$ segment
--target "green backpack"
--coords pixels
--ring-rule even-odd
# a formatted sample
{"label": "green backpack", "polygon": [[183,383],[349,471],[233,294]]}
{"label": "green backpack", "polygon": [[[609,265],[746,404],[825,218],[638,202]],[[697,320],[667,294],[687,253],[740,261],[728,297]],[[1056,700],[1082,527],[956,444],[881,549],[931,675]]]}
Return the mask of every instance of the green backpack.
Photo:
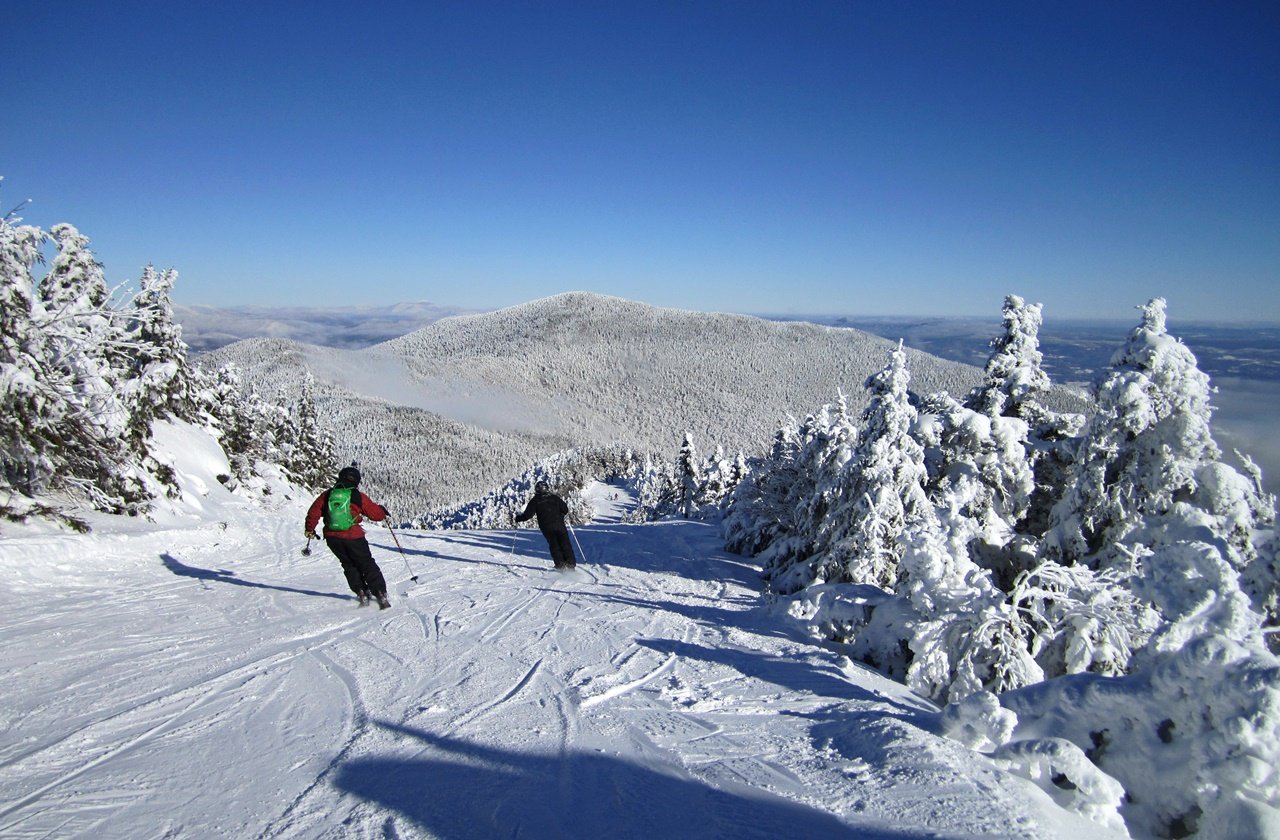
{"label": "green backpack", "polygon": [[334,487],[329,492],[325,512],[325,520],[327,529],[334,531],[344,531],[350,529],[356,524],[356,520],[350,508],[353,488],[347,487]]}

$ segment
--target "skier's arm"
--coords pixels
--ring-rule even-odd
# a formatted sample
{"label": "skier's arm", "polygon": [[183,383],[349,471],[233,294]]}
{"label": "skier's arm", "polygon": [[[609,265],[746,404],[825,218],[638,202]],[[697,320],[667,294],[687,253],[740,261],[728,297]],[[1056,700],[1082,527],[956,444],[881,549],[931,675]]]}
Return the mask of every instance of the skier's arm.
{"label": "skier's arm", "polygon": [[532,499],[527,505],[524,511],[515,517],[515,522],[522,522],[528,520],[534,515],[534,507]]}
{"label": "skier's arm", "polygon": [[315,499],[309,509],[306,516],[304,528],[304,533],[314,533],[317,526],[321,518],[327,491]]}
{"label": "skier's arm", "polygon": [[359,510],[372,521],[382,521],[387,518],[388,512],[384,507],[373,501],[367,496],[359,492]]}

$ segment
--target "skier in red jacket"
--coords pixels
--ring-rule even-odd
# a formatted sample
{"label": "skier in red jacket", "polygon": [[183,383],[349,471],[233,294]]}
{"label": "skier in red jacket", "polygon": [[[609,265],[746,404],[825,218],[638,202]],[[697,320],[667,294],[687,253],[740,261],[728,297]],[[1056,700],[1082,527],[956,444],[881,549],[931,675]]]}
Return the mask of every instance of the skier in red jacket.
{"label": "skier in red jacket", "polygon": [[363,529],[360,525],[362,515],[373,521],[383,521],[387,516],[387,511],[357,489],[361,479],[358,469],[353,465],[340,470],[335,486],[321,493],[308,509],[305,522],[305,536],[309,539],[316,539],[315,528],[323,516],[325,524],[323,534],[327,545],[340,562],[348,584],[357,597],[360,608],[368,605],[375,598],[381,609],[390,607],[385,579],[373,557]]}

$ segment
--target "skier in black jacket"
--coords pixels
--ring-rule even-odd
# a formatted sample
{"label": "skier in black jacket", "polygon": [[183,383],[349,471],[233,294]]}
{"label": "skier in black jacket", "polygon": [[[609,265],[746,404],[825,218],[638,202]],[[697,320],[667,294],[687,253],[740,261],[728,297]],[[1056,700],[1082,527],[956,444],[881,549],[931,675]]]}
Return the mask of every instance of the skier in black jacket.
{"label": "skier in black jacket", "polygon": [[523,512],[516,517],[516,522],[522,522],[536,516],[539,528],[547,542],[556,569],[576,569],[576,561],[565,519],[568,512],[568,506],[562,498],[550,492],[548,484],[544,481],[538,481],[535,486],[535,495],[529,502]]}

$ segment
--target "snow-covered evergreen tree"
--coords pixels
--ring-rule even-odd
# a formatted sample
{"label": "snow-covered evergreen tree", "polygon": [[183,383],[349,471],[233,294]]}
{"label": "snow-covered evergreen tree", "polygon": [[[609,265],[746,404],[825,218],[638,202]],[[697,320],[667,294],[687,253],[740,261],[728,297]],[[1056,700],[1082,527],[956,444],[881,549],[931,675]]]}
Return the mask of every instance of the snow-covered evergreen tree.
{"label": "snow-covered evergreen tree", "polygon": [[[59,518],[77,527],[86,527],[71,511],[85,505],[107,513],[150,514],[157,489],[177,498],[179,492],[172,465],[160,462],[150,451],[155,423],[168,420],[202,427],[221,440],[235,475],[222,477],[229,484],[252,475],[266,461],[280,468],[291,452],[310,465],[324,463],[326,442],[315,425],[314,406],[303,408],[300,424],[282,407],[262,402],[229,371],[214,377],[189,364],[170,298],[176,272],[145,268],[139,289],[126,306],[117,306],[87,237],[70,224],[55,224],[49,232],[23,225],[12,212],[0,220],[0,442],[0,489],[10,490],[3,512],[15,519],[33,514]],[[34,272],[49,245],[55,250],[42,277]],[[15,493],[25,500],[13,504]]]}
{"label": "snow-covered evergreen tree", "polygon": [[762,574],[769,592],[789,594],[812,584],[815,578],[811,563],[815,536],[827,526],[826,510],[831,496],[842,477],[844,466],[850,459],[856,435],[842,394],[836,408],[829,405],[799,424],[792,417],[777,431],[769,456],[745,463],[745,474],[723,505],[725,544],[731,550],[753,554],[762,566]]}
{"label": "snow-covered evergreen tree", "polygon": [[[1078,451],[1070,489],[1053,510],[1053,527],[1046,536],[1042,555],[1047,564],[1088,566],[1128,589],[1159,615],[1160,624],[1149,644],[1154,651],[1175,651],[1199,636],[1221,634],[1238,641],[1257,637],[1265,602],[1253,607],[1240,585],[1240,576],[1257,558],[1252,536],[1260,525],[1274,520],[1274,500],[1261,494],[1257,485],[1223,462],[1210,430],[1210,386],[1189,349],[1167,333],[1164,300],[1155,298],[1142,308],[1143,318],[1096,389],[1097,413],[1090,421]],[[1057,599],[1055,609],[1076,610],[1072,600]]]}
{"label": "snow-covered evergreen tree", "polygon": [[[1073,454],[1074,439],[1084,422],[1083,415],[1053,411],[1045,405],[1050,387],[1049,375],[1043,370],[1038,334],[1042,323],[1041,304],[1027,304],[1020,296],[1008,295],[1005,300],[1003,310],[1004,333],[992,341],[993,351],[986,364],[984,382],[970,392],[964,403],[965,407],[991,418],[1013,418],[1023,421],[1027,427],[1022,445],[1025,451],[1023,460],[1032,471],[1035,484],[1025,510],[1017,514],[1017,528],[1035,539],[1043,534],[1048,524],[1049,510],[1060,495]],[[1022,465],[1010,463],[1003,468],[1007,472],[1022,472]]]}
{"label": "snow-covered evergreen tree", "polygon": [[1130,574],[1120,569],[1097,571],[1084,565],[1064,566],[1054,562],[1045,562],[1018,578],[1012,589],[1011,600],[1028,626],[1028,650],[1048,678],[1084,672],[1115,676],[1129,672],[1134,654],[1145,646],[1159,625],[1159,614],[1129,589]]}
{"label": "snow-covered evergreen tree", "polygon": [[1039,400],[1049,392],[1050,379],[1041,367],[1042,355],[1038,348],[1038,333],[1042,322],[1041,305],[1027,303],[1017,295],[1008,295],[1004,301],[1003,314],[1004,334],[992,341],[993,352],[986,365],[984,383],[972,390],[965,401],[966,407],[991,417],[1017,417],[1030,421],[1028,414],[1042,410]]}
{"label": "snow-covered evergreen tree", "polygon": [[[50,324],[62,320],[85,320],[104,317],[110,294],[101,266],[88,247],[90,241],[71,224],[61,223],[50,228],[50,238],[57,246],[58,252],[51,262],[49,270],[40,283],[40,297],[47,310]],[[79,325],[87,334],[92,326]]]}
{"label": "snow-covered evergreen tree", "polygon": [[90,500],[95,508],[110,512],[137,514],[146,509],[150,496],[134,463],[139,453],[129,438],[130,414],[122,389],[127,345],[110,302],[110,295],[101,267],[88,247],[88,239],[67,223],[53,226],[50,236],[58,250],[38,288],[42,313],[37,325],[46,337],[44,372],[48,386],[64,407],[55,430],[59,438],[57,479]]}
{"label": "snow-covered evergreen tree", "polygon": [[846,479],[846,472],[853,457],[858,438],[857,429],[849,414],[847,402],[844,393],[839,393],[835,406],[826,405],[815,415],[808,416],[801,431],[802,445],[797,457],[797,467],[805,477],[793,490],[796,498],[798,524],[814,543],[822,541],[829,529],[831,508],[835,503]]}
{"label": "snow-covered evergreen tree", "polygon": [[701,468],[698,453],[693,443],[691,433],[686,432],[676,460],[676,469],[679,486],[679,503],[682,517],[692,518],[698,502],[699,491],[702,484]]}
{"label": "snow-covered evergreen tree", "polygon": [[861,418],[859,439],[838,491],[833,494],[824,518],[830,527],[817,536],[812,564],[815,580],[869,583],[891,591],[896,585],[903,548],[899,538],[911,520],[931,514],[930,502],[925,493],[927,478],[923,448],[910,433],[918,415],[908,388],[910,376],[901,342],[891,353],[887,366],[865,382],[872,397]]}
{"label": "snow-covered evergreen tree", "polygon": [[920,416],[915,429],[917,439],[926,447],[930,498],[941,507],[956,510],[958,526],[970,531],[969,548],[978,564],[993,571],[1001,587],[1007,589],[1017,575],[1033,566],[1037,542],[1022,530],[1035,487],[1034,473],[1027,452],[1027,424],[1019,418],[990,415],[967,408],[945,393],[928,396],[921,401]]}
{"label": "snow-covered evergreen tree", "polygon": [[133,433],[139,439],[148,436],[151,421],[158,417],[170,416],[187,420],[195,420],[194,374],[187,361],[187,348],[181,337],[182,332],[174,317],[171,294],[178,273],[172,269],[158,273],[151,264],[144,268],[137,294],[133,297],[127,335],[131,353],[128,374]]}
{"label": "snow-covered evergreen tree", "polygon": [[1280,653],[1280,531],[1273,531],[1271,537],[1259,546],[1257,556],[1242,573],[1240,582],[1243,589],[1250,597],[1255,609],[1263,615],[1267,644],[1272,653]]}
{"label": "snow-covered evergreen tree", "polygon": [[1111,562],[1115,546],[1122,544],[1147,514],[1160,514],[1195,495],[1197,471],[1219,460],[1220,452],[1210,433],[1210,390],[1208,377],[1200,371],[1191,350],[1167,333],[1164,299],[1154,299],[1142,308],[1142,322],[1112,359],[1107,375],[1095,386],[1096,411],[1089,423],[1079,449],[1069,491],[1052,511],[1052,529],[1045,539],[1045,556],[1066,564],[1084,562],[1104,566]]}
{"label": "snow-covered evergreen tree", "polygon": [[635,484],[637,503],[635,509],[628,515],[628,521],[637,522],[651,521],[668,516],[678,515],[680,507],[680,485],[677,479],[675,465],[654,454],[647,454],[638,468]]}
{"label": "snow-covered evergreen tree", "polygon": [[[253,431],[248,413],[243,404],[245,392],[238,368],[228,363],[210,375],[202,396],[202,403],[211,420],[211,424],[227,457],[234,476],[243,478],[251,474],[253,463],[252,452],[254,444]],[[225,481],[230,482],[233,476],[226,476]]]}
{"label": "snow-covered evergreen tree", "polygon": [[304,377],[300,394],[291,406],[290,419],[292,427],[297,430],[297,442],[287,467],[302,487],[317,489],[327,486],[339,468],[334,455],[335,443],[332,433],[320,424],[315,402],[315,381],[309,370]]}
{"label": "snow-covered evergreen tree", "polygon": [[1043,368],[1038,336],[1042,321],[1042,308],[1040,304],[1028,304],[1016,294],[1005,297],[1002,313],[1003,333],[991,341],[992,352],[985,366],[983,383],[971,390],[963,402],[964,407],[990,417],[1006,417],[1022,419],[1030,426],[1042,420],[1047,411],[1043,404],[1050,391],[1050,378]]}
{"label": "snow-covered evergreen tree", "polygon": [[900,538],[904,548],[897,591],[914,609],[914,615],[904,623],[911,656],[905,675],[906,683],[924,695],[954,703],[978,691],[1002,692],[1040,681],[1044,674],[1028,651],[1032,630],[991,580],[990,573],[977,567],[968,556],[965,528],[950,527],[946,519],[957,517],[953,509],[940,519],[928,513],[916,519]]}
{"label": "snow-covered evergreen tree", "polygon": [[736,453],[730,468],[728,493],[726,494],[726,498],[735,490],[738,485],[747,475],[749,470],[746,457],[743,451],[740,448]]}
{"label": "snow-covered evergreen tree", "polygon": [[713,507],[718,510],[720,504],[732,489],[731,482],[732,464],[726,459],[723,447],[717,444],[712,454],[707,457],[701,467],[702,480],[697,495],[698,507],[704,509]]}
{"label": "snow-covered evergreen tree", "polygon": [[[725,501],[722,526],[726,547],[729,551],[759,557],[777,543],[789,541],[795,530],[793,493],[802,474],[797,459],[800,447],[800,428],[792,417],[776,431],[769,455],[748,461],[746,474]],[[766,581],[770,579],[770,570],[777,567],[762,559]]]}
{"label": "snow-covered evergreen tree", "polygon": [[28,496],[35,494],[47,485],[54,472],[53,458],[60,440],[55,429],[61,409],[60,402],[50,390],[43,367],[45,358],[44,337],[38,325],[44,318],[35,294],[34,267],[41,261],[41,248],[46,240],[45,233],[36,227],[17,224],[20,220],[12,216],[0,217],[0,471],[0,475],[6,486]]}

